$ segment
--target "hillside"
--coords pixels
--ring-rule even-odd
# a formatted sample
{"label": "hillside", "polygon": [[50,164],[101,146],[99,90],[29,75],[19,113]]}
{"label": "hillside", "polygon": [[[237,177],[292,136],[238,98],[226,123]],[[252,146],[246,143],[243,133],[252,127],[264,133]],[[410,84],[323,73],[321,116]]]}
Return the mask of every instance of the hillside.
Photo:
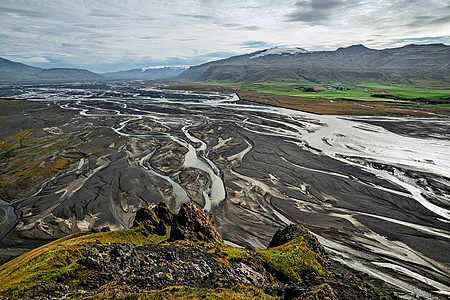
{"label": "hillside", "polygon": [[38,73],[44,69],[41,68],[35,67],[24,64],[18,62],[14,62],[0,57],[0,68],[1,72],[22,74],[33,75]]}
{"label": "hillside", "polygon": [[325,83],[336,82],[359,83],[367,82],[382,83],[411,83],[423,81],[438,81],[442,84],[450,83],[450,46],[439,44],[431,44],[427,45],[410,45],[398,48],[379,50],[369,49],[362,45],[356,45],[331,51],[307,52],[308,51],[291,52],[263,55],[259,55],[262,51],[230,58],[192,67],[177,77],[180,79],[194,81],[217,82],[259,82],[263,81],[288,80],[300,82]]}
{"label": "hillside", "polygon": [[104,77],[92,72],[83,69],[61,68],[53,68],[49,69],[46,69],[35,75],[41,79],[52,80],[59,80],[63,81],[67,80],[71,81],[84,80],[94,80],[105,79]]}
{"label": "hillside", "polygon": [[187,69],[184,67],[152,67],[126,70],[122,71],[99,74],[84,69],[70,68],[53,68],[47,69],[39,68],[1,58],[0,59],[0,82],[20,82],[53,81],[79,81],[102,80],[153,80],[170,78],[178,75]]}
{"label": "hillside", "polygon": [[21,63],[11,61],[0,57],[0,81],[9,82],[22,82],[45,81],[76,81],[97,80],[106,79],[100,75],[87,70],[70,68],[57,68],[45,69],[31,66]]}
{"label": "hillside", "polygon": [[79,233],[47,244],[0,266],[0,294],[7,299],[35,299],[39,298],[104,299],[123,297],[127,299],[160,299],[170,297],[174,299],[326,299],[383,299],[383,295],[369,285],[349,274],[333,271],[327,259],[325,251],[315,238],[302,225],[292,225],[276,232],[268,249],[250,250],[226,245],[214,227],[212,215],[197,208],[191,201],[182,205],[176,216],[164,202],[151,209],[143,208],[137,212],[133,228],[128,230],[110,231],[106,228],[90,233]]}

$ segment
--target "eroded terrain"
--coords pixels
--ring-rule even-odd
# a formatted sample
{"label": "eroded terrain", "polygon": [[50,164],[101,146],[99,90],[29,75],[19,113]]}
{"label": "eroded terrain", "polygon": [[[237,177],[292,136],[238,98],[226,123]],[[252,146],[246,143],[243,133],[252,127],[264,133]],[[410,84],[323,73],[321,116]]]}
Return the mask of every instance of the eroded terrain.
{"label": "eroded terrain", "polygon": [[164,200],[176,211],[181,203],[191,200],[214,214],[218,230],[227,242],[241,246],[264,248],[275,231],[287,223],[298,222],[310,229],[324,246],[333,260],[370,276],[407,298],[423,297],[428,298],[449,296],[450,274],[450,161],[449,120],[445,118],[375,118],[324,116],[248,103],[231,94],[173,91],[127,84],[66,84],[60,85],[10,86],[1,92],[10,98],[27,99],[31,101],[4,100],[1,118],[1,215],[1,243],[11,246],[33,244],[98,227],[129,228],[137,208]]}

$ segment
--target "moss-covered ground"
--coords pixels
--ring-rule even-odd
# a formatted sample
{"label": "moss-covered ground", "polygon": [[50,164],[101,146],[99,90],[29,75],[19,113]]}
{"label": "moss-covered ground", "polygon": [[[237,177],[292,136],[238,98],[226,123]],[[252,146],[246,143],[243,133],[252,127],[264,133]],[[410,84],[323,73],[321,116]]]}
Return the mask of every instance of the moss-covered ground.
{"label": "moss-covered ground", "polygon": [[68,236],[42,246],[27,253],[1,266],[0,267],[0,295],[20,298],[25,291],[32,289],[36,286],[42,284],[66,284],[71,287],[83,284],[88,284],[94,281],[98,273],[77,263],[82,256],[80,249],[87,243],[95,242],[99,241],[103,243],[131,243],[137,245],[151,244],[161,242],[169,238],[167,236],[149,235],[146,237],[142,233],[142,228],[137,227],[131,229],[97,233],[80,233]]}
{"label": "moss-covered ground", "polygon": [[[63,284],[75,290],[80,286],[88,286],[97,281],[99,273],[76,262],[82,257],[81,248],[86,247],[87,243],[130,243],[136,245],[163,243],[175,243],[182,247],[201,249],[210,253],[214,253],[217,261],[225,267],[229,266],[231,262],[241,262],[253,266],[259,265],[261,261],[268,265],[275,273],[293,281],[301,281],[303,276],[307,273],[313,273],[319,276],[328,276],[328,270],[318,262],[325,258],[318,259],[317,255],[308,247],[308,242],[303,238],[298,238],[284,245],[266,250],[259,250],[251,252],[246,249],[229,246],[219,242],[196,242],[188,240],[169,242],[169,236],[145,235],[142,227],[136,227],[131,229],[97,233],[79,233],[52,242],[29,252],[5,264],[0,267],[0,294],[17,300],[31,290],[42,285]],[[232,299],[274,299],[255,287],[246,287],[238,285],[233,288],[205,289],[196,287],[173,287],[157,291],[149,291],[133,294],[123,293],[123,299],[184,299],[188,298],[197,299],[224,299],[228,296]],[[94,294],[101,298],[108,298],[117,287],[105,285]],[[166,231],[170,233],[170,228]]]}
{"label": "moss-covered ground", "polygon": [[319,254],[314,252],[309,246],[307,240],[303,237],[299,237],[285,244],[272,248],[261,250],[258,251],[269,266],[282,276],[292,281],[301,281],[304,276],[311,273],[322,276],[328,276],[329,272],[321,262],[327,259],[324,257],[319,257]]}

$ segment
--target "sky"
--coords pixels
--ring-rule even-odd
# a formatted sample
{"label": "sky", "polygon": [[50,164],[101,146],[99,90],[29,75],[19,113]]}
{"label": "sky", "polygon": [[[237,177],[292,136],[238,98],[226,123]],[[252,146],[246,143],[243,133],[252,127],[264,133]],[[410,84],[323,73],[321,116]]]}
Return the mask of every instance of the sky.
{"label": "sky", "polygon": [[138,0],[0,0],[0,57],[44,68],[61,67],[71,67],[84,68],[96,72],[116,71],[151,66],[174,65],[195,65],[210,61],[273,47],[300,47],[310,51],[321,50],[334,50],[339,47],[361,44],[376,49],[397,47],[408,44],[439,43],[450,44],[450,2],[446,0],[374,0],[370,1],[354,0],[251,0],[200,0],[196,1],[176,0],[172,1]]}

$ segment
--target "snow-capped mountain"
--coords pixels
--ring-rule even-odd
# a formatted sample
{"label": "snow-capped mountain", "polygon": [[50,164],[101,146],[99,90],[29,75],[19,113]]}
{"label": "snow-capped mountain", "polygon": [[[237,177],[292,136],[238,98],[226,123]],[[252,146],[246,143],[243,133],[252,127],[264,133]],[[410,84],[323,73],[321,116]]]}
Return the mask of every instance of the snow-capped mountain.
{"label": "snow-capped mountain", "polygon": [[287,48],[280,48],[276,47],[274,48],[267,49],[260,52],[250,57],[250,59],[252,59],[269,55],[292,55],[309,53],[310,52],[302,48],[297,47]]}

